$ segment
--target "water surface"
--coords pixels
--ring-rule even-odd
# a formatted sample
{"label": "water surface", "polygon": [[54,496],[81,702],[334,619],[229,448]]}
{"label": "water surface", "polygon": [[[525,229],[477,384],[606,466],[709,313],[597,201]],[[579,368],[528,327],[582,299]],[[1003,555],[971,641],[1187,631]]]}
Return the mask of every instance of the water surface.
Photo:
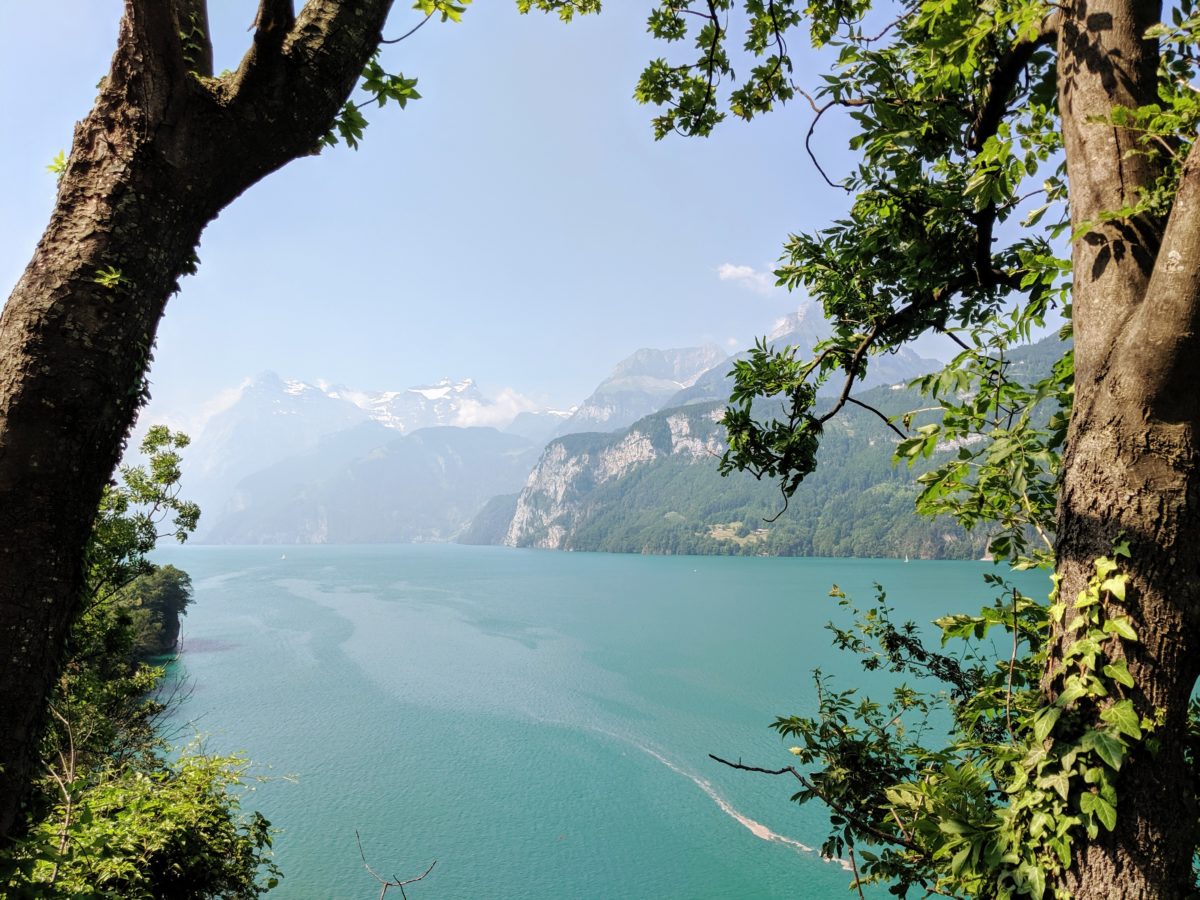
{"label": "water surface", "polygon": [[[839,611],[826,594],[835,582],[865,605],[880,582],[903,617],[925,622],[950,610],[974,610],[987,598],[981,563],[859,560],[651,557],[422,545],[377,547],[169,548],[158,555],[191,573],[197,598],[183,625],[184,651],[177,667],[193,689],[181,712],[214,751],[244,750],[268,776],[246,801],[277,825],[276,857],[286,876],[275,896],[288,899],[377,897],[378,887],[361,865],[355,831],[376,871],[408,877],[439,861],[429,879],[408,889],[410,898],[796,898],[846,896],[847,872],[814,853],[827,832],[825,811],[788,803],[794,782],[734,771],[708,760],[709,752],[772,768],[791,763],[786,744],[766,727],[775,715],[814,711],[811,670],[817,666],[846,684],[867,682],[854,661],[832,650],[822,625]],[[1036,576],[1027,576],[1028,590],[1041,593]]]}

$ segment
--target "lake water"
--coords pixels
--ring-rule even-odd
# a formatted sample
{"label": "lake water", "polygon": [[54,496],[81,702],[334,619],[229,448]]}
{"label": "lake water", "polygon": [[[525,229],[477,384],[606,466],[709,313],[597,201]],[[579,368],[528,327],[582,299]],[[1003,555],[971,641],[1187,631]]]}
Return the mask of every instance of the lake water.
{"label": "lake water", "polygon": [[[276,857],[286,876],[275,895],[282,898],[374,898],[380,887],[362,867],[355,830],[375,870],[410,878],[438,860],[428,879],[407,889],[409,898],[810,898],[847,896],[848,872],[814,852],[826,833],[826,811],[789,803],[794,782],[731,770],[708,759],[708,752],[771,768],[790,764],[787,744],[766,727],[775,715],[813,712],[812,669],[818,665],[844,684],[868,682],[853,661],[831,649],[823,624],[839,612],[827,591],[836,582],[864,606],[880,582],[903,617],[925,623],[947,611],[975,610],[988,598],[981,563],[862,560],[647,557],[426,545],[376,547],[168,548],[157,555],[192,574],[196,602],[185,618],[179,671],[192,685],[181,714],[212,751],[245,751],[268,779],[245,801],[277,825]],[[1029,592],[1044,595],[1039,575],[1023,581]]]}

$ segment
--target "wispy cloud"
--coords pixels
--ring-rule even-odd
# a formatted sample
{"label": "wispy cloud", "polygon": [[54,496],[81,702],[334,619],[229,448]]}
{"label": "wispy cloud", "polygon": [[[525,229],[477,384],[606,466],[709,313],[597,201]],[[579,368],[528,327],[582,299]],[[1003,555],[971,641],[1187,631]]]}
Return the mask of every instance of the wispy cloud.
{"label": "wispy cloud", "polygon": [[491,401],[480,402],[472,400],[463,402],[455,417],[454,424],[461,427],[473,427],[487,426],[500,428],[509,424],[520,412],[535,411],[541,408],[535,401],[510,388],[505,388]]}
{"label": "wispy cloud", "polygon": [[772,273],[759,271],[750,266],[724,263],[717,270],[718,278],[723,281],[730,281],[738,283],[757,293],[765,295],[773,293],[775,289],[775,278]]}

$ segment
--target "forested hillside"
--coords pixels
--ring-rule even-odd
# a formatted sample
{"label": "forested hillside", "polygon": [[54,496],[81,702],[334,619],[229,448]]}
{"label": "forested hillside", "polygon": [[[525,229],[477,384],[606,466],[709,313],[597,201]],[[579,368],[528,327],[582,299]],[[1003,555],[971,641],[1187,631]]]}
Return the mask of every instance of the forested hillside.
{"label": "forested hillside", "polygon": [[[912,469],[892,462],[897,436],[877,415],[860,407],[848,407],[824,429],[817,471],[804,481],[786,506],[775,482],[760,482],[744,472],[721,477],[717,464],[725,445],[721,401],[664,410],[643,418],[622,432],[568,435],[549,444],[521,495],[494,498],[459,539],[467,543],[495,543],[552,549],[642,553],[943,558],[978,558],[985,553],[988,535],[981,531],[969,533],[948,520],[932,520],[916,515],[912,506],[920,488],[916,477],[957,448],[942,447],[931,460]],[[1012,353],[1010,373],[1019,379],[1040,377],[1061,353],[1062,343],[1052,338]],[[897,383],[861,393],[860,400],[889,416],[900,416],[924,405],[917,392]]]}
{"label": "forested hillside", "polygon": [[[912,510],[918,487],[910,470],[892,465],[893,438],[881,421],[858,409],[833,424],[826,435],[818,472],[804,483],[785,509],[777,486],[739,472],[723,478],[716,469],[725,431],[714,419],[722,404],[710,403],[661,412],[643,419],[621,434],[573,435],[551,444],[515,505],[500,497],[465,537],[472,543],[490,542],[558,549],[653,553],[948,558],[976,558],[984,552],[986,535],[968,535],[951,523],[921,519]],[[910,392],[884,388],[871,392],[875,402],[894,410],[910,408],[915,398]],[[501,532],[497,512],[513,509]],[[682,422],[687,422],[687,441],[678,438]]]}

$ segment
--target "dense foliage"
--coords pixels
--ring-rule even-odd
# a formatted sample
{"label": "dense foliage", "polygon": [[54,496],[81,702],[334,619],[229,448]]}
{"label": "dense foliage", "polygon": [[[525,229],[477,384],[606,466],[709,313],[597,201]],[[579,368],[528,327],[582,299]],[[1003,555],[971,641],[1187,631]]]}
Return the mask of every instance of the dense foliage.
{"label": "dense foliage", "polygon": [[51,698],[41,752],[42,773],[28,808],[25,835],[0,856],[0,885],[8,897],[137,898],[234,898],[258,896],[278,880],[269,858],[271,839],[268,823],[257,813],[244,817],[238,807],[248,765],[242,758],[210,756],[196,745],[174,754],[159,729],[178,688],[155,658],[174,651],[181,616],[191,601],[190,577],[174,567],[154,565],[146,556],[165,533],[182,540],[194,529],[199,513],[195,506],[179,499],[180,451],[188,438],[157,426],[150,430],[141,448],[148,465],[121,467],[119,480],[106,489],[89,549],[88,598],[81,615],[72,628],[66,665]]}
{"label": "dense foliage", "polygon": [[[1189,0],[1163,11],[1157,3],[927,0],[919,3],[665,0],[651,4],[648,28],[676,57],[650,62],[636,88],[637,99],[659,106],[655,134],[708,135],[727,115],[748,119],[802,95],[816,115],[843,115],[854,131],[849,175],[832,178],[809,138],[804,145],[820,177],[847,192],[848,213],[819,232],[791,236],[776,274],[781,285],[806,291],[822,305],[835,333],[811,349],[759,347],[741,363],[725,421],[731,440],[722,468],[777,479],[785,496],[798,496],[835,419],[853,404],[888,417],[854,392],[873,356],[935,331],[956,340],[963,353],[919,387],[943,413],[937,421],[889,420],[902,435],[897,457],[934,463],[922,476],[918,509],[990,531],[990,552],[1008,565],[1056,570],[1049,605],[1007,589],[979,614],[941,619],[946,641],[975,640],[962,656],[929,649],[912,626],[893,626],[885,605],[870,610],[836,638],[867,661],[922,680],[881,705],[819,681],[816,715],[776,721],[805,767],[771,770],[800,781],[799,802],[818,798],[832,808],[829,853],[847,853],[861,879],[888,881],[894,894],[919,891],[961,896],[1176,896],[1195,891],[1198,779],[1188,696],[1195,683],[1197,447],[1199,412],[1193,399],[1200,207],[1199,17]],[[1011,376],[1010,352],[1046,323],[1056,308],[1076,346],[1034,384]],[[791,42],[803,36],[832,66],[811,94],[795,83]],[[945,741],[914,725],[939,701],[949,704],[954,725]],[[567,15],[599,4],[543,0]],[[832,386],[838,401],[822,408],[816,397]],[[782,413],[762,407],[763,397],[782,401]]]}

